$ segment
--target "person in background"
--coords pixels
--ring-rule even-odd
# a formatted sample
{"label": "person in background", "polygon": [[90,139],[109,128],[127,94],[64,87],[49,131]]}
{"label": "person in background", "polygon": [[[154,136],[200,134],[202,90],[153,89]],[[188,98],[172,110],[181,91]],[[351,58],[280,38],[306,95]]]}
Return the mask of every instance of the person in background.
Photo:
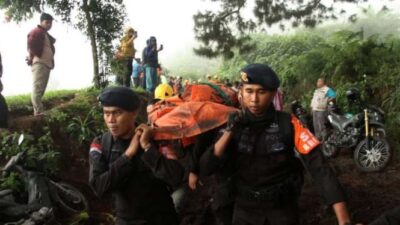
{"label": "person in background", "polygon": [[211,81],[211,82],[216,84],[220,83],[218,76],[219,75],[214,75],[212,80]]}
{"label": "person in background", "polygon": [[30,31],[27,42],[29,55],[27,58],[27,64],[31,66],[32,74],[33,88],[31,98],[34,112],[34,116],[44,116],[44,107],[42,102],[42,98],[44,94],[49,80],[50,72],[54,67],[54,59],[55,49],[54,44],[56,40],[48,32],[52,27],[53,21],[53,17],[49,14],[43,12],[40,17],[40,23],[37,27]]}
{"label": "person in background", "polygon": [[140,86],[141,73],[143,73],[143,69],[141,65],[141,59],[139,58],[137,58],[133,60],[132,67],[132,76],[131,74],[133,86],[136,88]]}
{"label": "person in background", "polygon": [[164,71],[161,66],[162,65],[158,65],[157,70],[157,74],[159,78],[159,83],[162,84],[168,84],[168,80],[166,76],[165,75]]}
{"label": "person in background", "polygon": [[191,85],[190,84],[190,82],[187,78],[186,80],[185,78],[183,86],[183,90],[185,90],[187,86]]}
{"label": "person in background", "polygon": [[228,87],[232,87],[232,84],[229,79],[225,79],[224,84],[224,85]]}
{"label": "person in background", "polygon": [[163,50],[163,45],[160,45],[159,49],[157,46],[157,42],[156,38],[152,36],[147,42],[148,46],[144,49],[143,56],[145,72],[146,86],[146,91],[152,94],[153,94],[155,89],[158,85],[158,83],[157,68],[159,64],[158,57],[158,53]]}
{"label": "person in background", "polygon": [[172,190],[177,188],[183,179],[184,170],[180,164],[175,160],[168,159],[163,156],[152,139],[154,132],[147,124],[136,124],[136,120],[140,106],[140,98],[132,89],[125,87],[112,87],[104,90],[97,99],[102,104],[104,120],[109,131],[94,139],[90,147],[89,158],[89,185],[97,196],[102,198],[110,194],[114,196],[117,225],[139,224],[158,225],[178,225],[178,220],[170,194]]}
{"label": "person in background", "polygon": [[234,91],[238,93],[240,88],[240,82],[238,81],[234,81],[232,88]]}
{"label": "person in background", "polygon": [[3,73],[3,68],[1,54],[0,52],[0,79],[2,77]]}
{"label": "person in background", "polygon": [[209,74],[206,75],[207,81],[207,82],[211,83],[212,81],[212,76]]}
{"label": "person in background", "polygon": [[326,134],[327,112],[328,105],[329,101],[333,101],[336,99],[336,95],[335,91],[331,88],[327,86],[324,78],[319,78],[317,81],[317,88],[314,93],[311,103],[311,107],[313,119],[314,132],[316,136],[319,140],[324,140]]}
{"label": "person in background", "polygon": [[279,111],[283,111],[284,101],[283,93],[281,88],[278,88],[274,98],[273,100],[273,104],[275,108],[275,110]]}
{"label": "person in background", "polygon": [[0,52],[0,132],[2,128],[3,129],[8,128],[8,107],[5,99],[3,95],[1,94],[3,90],[3,85],[1,80],[3,73],[3,68],[1,54]]}
{"label": "person in background", "polygon": [[126,27],[124,31],[124,35],[120,41],[119,51],[121,55],[119,56],[122,63],[126,65],[126,69],[127,69],[125,74],[123,74],[123,86],[127,87],[131,87],[130,86],[131,79],[130,78],[133,72],[133,60],[135,57],[135,53],[136,51],[134,47],[134,41],[137,37],[137,32],[131,27]]}
{"label": "person in background", "polygon": [[182,77],[180,76],[178,76],[175,81],[174,88],[173,86],[174,90],[174,94],[176,95],[179,95],[183,90],[182,81]]}
{"label": "person in background", "polygon": [[175,82],[175,77],[173,76],[169,76],[168,79],[168,83],[172,88],[174,86]]}

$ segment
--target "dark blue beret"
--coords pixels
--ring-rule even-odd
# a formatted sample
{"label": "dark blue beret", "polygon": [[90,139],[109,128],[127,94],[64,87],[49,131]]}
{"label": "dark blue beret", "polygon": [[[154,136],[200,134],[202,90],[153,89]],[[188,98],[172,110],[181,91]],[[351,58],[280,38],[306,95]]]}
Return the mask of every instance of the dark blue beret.
{"label": "dark blue beret", "polygon": [[241,70],[241,82],[244,84],[258,84],[262,86],[267,90],[272,91],[276,91],[280,85],[280,82],[278,77],[274,71],[268,66],[264,64],[249,64]]}
{"label": "dark blue beret", "polygon": [[138,95],[131,89],[126,87],[110,87],[112,88],[107,88],[99,95],[98,99],[102,106],[111,107],[118,107],[128,111],[133,111],[137,110],[140,106],[140,99]]}

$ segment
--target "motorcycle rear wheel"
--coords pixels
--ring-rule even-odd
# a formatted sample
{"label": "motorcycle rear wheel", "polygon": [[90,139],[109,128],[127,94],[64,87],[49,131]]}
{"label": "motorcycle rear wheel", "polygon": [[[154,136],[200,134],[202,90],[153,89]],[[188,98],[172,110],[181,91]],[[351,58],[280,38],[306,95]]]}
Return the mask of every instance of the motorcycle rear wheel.
{"label": "motorcycle rear wheel", "polygon": [[375,136],[369,138],[369,150],[367,147],[367,139],[362,140],[355,149],[354,154],[354,160],[357,168],[364,172],[375,172],[382,171],[388,164],[390,160],[391,156],[391,150],[389,144],[384,137]]}
{"label": "motorcycle rear wheel", "polygon": [[85,211],[87,212],[89,208],[87,199],[85,197],[80,191],[71,185],[61,182],[52,182],[51,188],[50,192],[52,197],[55,202],[60,208],[62,210],[67,213],[74,214],[80,213]]}

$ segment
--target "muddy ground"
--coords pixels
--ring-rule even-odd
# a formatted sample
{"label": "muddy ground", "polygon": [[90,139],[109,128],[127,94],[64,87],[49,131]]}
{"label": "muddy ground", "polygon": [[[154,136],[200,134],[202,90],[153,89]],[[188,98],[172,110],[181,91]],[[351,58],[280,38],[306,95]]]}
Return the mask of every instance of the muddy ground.
{"label": "muddy ground", "polygon": [[[348,195],[351,214],[355,221],[366,224],[374,219],[383,212],[396,206],[400,205],[400,159],[395,155],[385,171],[378,173],[364,173],[357,170],[350,151],[340,153],[339,158],[329,161],[336,172]],[[112,204],[110,200],[100,200],[95,197],[87,184],[88,176],[88,160],[87,158],[88,146],[81,146],[76,143],[71,143],[68,138],[60,134],[59,138],[56,137],[55,143],[62,153],[61,169],[58,178],[67,182],[75,186],[85,194],[90,204],[90,219],[84,224],[112,224],[113,218]],[[196,191],[191,193],[187,196],[183,214],[182,225],[194,224],[199,225],[204,224],[211,225],[215,224],[213,216],[210,210],[211,195],[214,190],[214,180],[211,178],[202,179],[204,184]],[[313,187],[311,180],[307,178],[300,201],[302,224],[307,225],[330,225],[335,224],[335,218],[331,210],[321,205],[321,200],[317,192]],[[25,130],[28,128],[33,128],[42,124],[44,120],[22,113],[10,115],[10,129],[14,131]],[[58,218],[63,223],[67,224],[68,218]]]}

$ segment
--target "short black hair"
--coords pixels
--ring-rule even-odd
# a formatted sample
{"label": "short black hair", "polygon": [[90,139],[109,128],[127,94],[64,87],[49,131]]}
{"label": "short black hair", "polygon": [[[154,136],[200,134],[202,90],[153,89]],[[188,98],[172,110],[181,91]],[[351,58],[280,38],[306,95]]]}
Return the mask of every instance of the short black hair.
{"label": "short black hair", "polygon": [[50,14],[46,13],[42,13],[40,17],[40,22],[41,22],[45,20],[51,20],[52,21],[54,19]]}

